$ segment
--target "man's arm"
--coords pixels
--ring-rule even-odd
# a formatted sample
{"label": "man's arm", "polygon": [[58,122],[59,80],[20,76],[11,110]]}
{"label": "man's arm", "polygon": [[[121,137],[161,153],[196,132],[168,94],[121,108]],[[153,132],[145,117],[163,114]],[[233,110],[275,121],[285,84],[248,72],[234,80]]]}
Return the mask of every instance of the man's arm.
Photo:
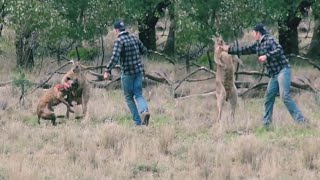
{"label": "man's arm", "polygon": [[228,53],[231,54],[245,55],[252,54],[256,54],[256,49],[257,43],[254,43],[254,44],[246,46],[238,47],[238,48],[234,46],[230,46],[228,49]]}
{"label": "man's arm", "polygon": [[114,43],[113,51],[111,59],[107,66],[105,71],[109,73],[110,74],[112,69],[113,69],[119,60],[120,58],[120,54],[122,49],[122,45],[121,41],[117,40]]}

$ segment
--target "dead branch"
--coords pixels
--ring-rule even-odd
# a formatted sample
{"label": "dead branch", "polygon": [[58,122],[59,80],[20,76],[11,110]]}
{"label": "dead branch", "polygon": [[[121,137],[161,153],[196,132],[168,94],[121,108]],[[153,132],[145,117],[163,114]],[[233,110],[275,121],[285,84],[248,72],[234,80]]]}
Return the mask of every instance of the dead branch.
{"label": "dead branch", "polygon": [[[311,86],[308,84],[303,84],[296,82],[291,82],[291,86],[298,89],[309,91],[313,93],[317,93],[317,90],[316,90]],[[269,84],[265,82],[266,83],[261,83],[257,84],[243,92],[238,94],[241,97],[243,97],[248,93],[254,90],[257,90],[268,87],[266,86]],[[182,95],[175,98],[178,99],[183,99],[197,96],[201,96],[201,97],[210,95],[214,95],[215,93],[214,89],[213,91],[205,92],[206,93],[188,95]],[[241,82],[237,81],[235,83],[238,89],[240,87],[245,88],[247,88],[253,85],[252,84],[251,82]]]}
{"label": "dead branch", "polygon": [[267,83],[260,83],[256,85],[255,85],[247,90],[239,94],[240,97],[244,96],[249,92],[253,90],[256,90],[267,86],[269,84]]}
{"label": "dead branch", "polygon": [[313,67],[318,69],[319,71],[320,69],[320,68],[317,64],[305,57],[299,55],[291,54],[290,53],[289,57],[295,57],[303,60],[308,62],[309,64],[313,65]]}
{"label": "dead branch", "polygon": [[189,82],[199,82],[213,79],[216,77],[213,76],[211,77],[200,79],[187,79],[184,81]]}
{"label": "dead branch", "polygon": [[304,84],[306,83],[302,84],[297,82],[293,82],[292,80],[291,85],[291,86],[296,88],[312,92],[313,93],[317,93],[317,90],[313,88],[313,87],[308,84]]}
{"label": "dead branch", "polygon": [[177,81],[177,84],[175,88],[173,89],[176,90],[177,90],[184,81],[185,83],[186,79],[187,79],[193,75],[200,71],[205,71],[215,76],[215,72],[204,67],[201,67],[197,69],[196,70],[189,74],[185,77],[182,79]]}
{"label": "dead branch", "polygon": [[97,79],[101,79],[102,78],[103,80],[103,74],[97,73],[92,71],[88,71],[89,74],[95,76],[99,78]]}
{"label": "dead branch", "polygon": [[68,62],[61,66],[53,72],[52,72],[46,75],[50,75],[49,78],[48,78],[44,81],[36,86],[30,93],[25,94],[25,96],[26,96],[33,93],[35,91],[39,88],[41,87],[49,81],[53,76],[53,75],[61,69],[68,65],[72,63],[70,60],[69,62]]}
{"label": "dead branch", "polygon": [[235,74],[242,75],[252,75],[263,76],[267,76],[268,78],[268,74],[267,73],[263,73],[256,71],[238,71],[240,72],[236,72]]}
{"label": "dead branch", "polygon": [[[299,89],[308,91],[313,93],[317,93],[317,90],[312,87],[311,85],[304,83],[303,84],[296,82],[292,81],[291,84],[292,87]],[[261,83],[257,84],[243,92],[244,93],[239,94],[239,96],[244,96],[249,92],[253,90],[257,90],[259,89],[266,88],[268,84],[269,83]],[[249,83],[248,85],[250,86],[250,82],[246,82]]]}
{"label": "dead branch", "polygon": [[[190,67],[195,66],[194,64],[191,64],[178,68],[178,70],[183,70]],[[201,66],[200,65],[200,67],[201,67]]]}
{"label": "dead branch", "polygon": [[[147,73],[143,74],[145,75],[145,77],[149,79],[160,83],[164,83],[168,85],[171,85],[172,83],[171,81],[164,77],[162,77],[158,72],[157,74],[161,77],[157,77]],[[98,73],[91,71],[89,71],[90,74],[94,76],[97,76],[99,80],[101,77],[103,80],[103,74]]]}
{"label": "dead branch", "polygon": [[163,57],[167,60],[172,64],[175,65],[175,64],[174,60],[173,60],[166,55],[162,53],[156,51],[148,50],[149,53],[153,53],[159,55]]}
{"label": "dead branch", "polygon": [[175,97],[175,99],[180,100],[192,97],[200,97],[198,96],[203,97],[209,96],[212,95],[216,96],[214,95],[216,95],[216,91],[215,90],[213,91],[200,94],[197,94],[187,95]]}
{"label": "dead branch", "polygon": [[159,77],[153,76],[149,74],[145,73],[145,77],[149,79],[157,82],[164,83],[168,85],[169,85],[173,84],[166,79],[162,77]]}
{"label": "dead branch", "polygon": [[97,88],[106,89],[107,88],[114,83],[120,81],[121,77],[117,77],[117,78],[113,80],[106,84],[97,83],[97,82],[89,80],[89,82],[94,86],[92,87]]}
{"label": "dead branch", "polygon": [[0,83],[0,87],[2,87],[12,83],[14,81],[11,80],[9,81]]}
{"label": "dead branch", "polygon": [[248,88],[252,87],[253,82],[252,84],[252,82],[242,81],[236,81],[235,84],[238,89],[241,88]]}

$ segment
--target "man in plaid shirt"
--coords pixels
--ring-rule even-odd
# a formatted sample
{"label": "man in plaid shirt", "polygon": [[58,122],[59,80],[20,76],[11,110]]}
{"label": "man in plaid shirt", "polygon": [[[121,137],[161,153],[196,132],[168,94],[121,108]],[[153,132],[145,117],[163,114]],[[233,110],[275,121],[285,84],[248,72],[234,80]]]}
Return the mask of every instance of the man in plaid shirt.
{"label": "man in plaid shirt", "polygon": [[263,123],[268,128],[272,120],[273,108],[276,96],[279,91],[280,93],[280,97],[283,102],[288,110],[295,121],[300,123],[305,121],[305,119],[295,102],[292,99],[290,95],[291,77],[291,68],[282,48],[280,44],[270,35],[268,33],[265,26],[262,24],[257,24],[254,28],[253,34],[255,38],[256,42],[251,45],[247,46],[239,47],[226,46],[220,47],[225,51],[226,51],[230,54],[237,54],[242,55],[253,54],[257,54],[259,62],[265,65],[269,74],[270,78],[266,92],[265,97]]}
{"label": "man in plaid shirt", "polygon": [[130,34],[125,30],[125,26],[123,21],[119,20],[114,23],[114,27],[116,32],[118,36],[114,43],[114,46],[112,56],[104,74],[104,79],[109,79],[112,70],[120,59],[120,64],[122,69],[121,82],[127,104],[131,112],[134,121],[136,125],[148,125],[150,116],[150,114],[148,111],[148,106],[146,101],[142,94],[142,82],[144,74],[144,68],[140,56],[147,53],[147,50],[142,43],[138,38]]}

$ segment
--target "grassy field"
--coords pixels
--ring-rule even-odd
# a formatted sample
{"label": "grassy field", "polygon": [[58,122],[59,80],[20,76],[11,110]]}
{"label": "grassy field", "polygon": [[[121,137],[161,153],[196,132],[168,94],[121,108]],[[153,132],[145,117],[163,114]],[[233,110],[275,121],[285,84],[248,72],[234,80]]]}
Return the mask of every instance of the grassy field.
{"label": "grassy field", "polygon": [[[148,85],[144,92],[149,102],[151,113],[151,123],[149,127],[134,127],[122,94],[121,90],[92,89],[88,116],[82,120],[74,119],[75,115],[71,115],[70,119],[60,119],[61,124],[54,127],[47,121],[42,120],[41,125],[37,125],[35,111],[38,99],[45,90],[38,89],[35,93],[27,96],[24,105],[19,105],[18,101],[19,93],[18,88],[10,86],[0,87],[0,96],[2,101],[8,101],[8,108],[0,113],[0,179],[319,179],[320,157],[319,150],[320,146],[319,119],[320,118],[319,105],[313,94],[303,92],[294,96],[304,114],[310,118],[312,127],[306,128],[294,124],[292,119],[283,104],[277,99],[275,106],[274,119],[274,125],[272,131],[267,131],[261,127],[261,119],[263,103],[263,98],[241,99],[237,110],[235,122],[229,122],[229,109],[226,105],[221,123],[215,121],[216,112],[214,96],[200,97],[195,97],[178,100],[173,100],[168,85]],[[214,88],[214,80],[203,83],[187,84],[181,87],[180,91],[191,93],[203,92]],[[168,71],[173,79],[174,74],[169,65],[152,61],[148,63],[147,71]],[[10,80],[14,73],[10,73],[4,66],[1,70],[1,81]],[[294,74],[317,73],[307,68],[294,67]],[[40,74],[44,74],[57,67],[48,63]],[[27,79],[38,81],[40,77],[34,72],[27,75]],[[65,107],[61,105],[55,109],[56,114],[65,114]],[[0,60],[8,67],[12,66],[5,58]],[[61,75],[55,75],[52,82],[60,81]],[[81,107],[75,107],[76,114],[81,114]],[[207,76],[199,73],[198,77]]]}

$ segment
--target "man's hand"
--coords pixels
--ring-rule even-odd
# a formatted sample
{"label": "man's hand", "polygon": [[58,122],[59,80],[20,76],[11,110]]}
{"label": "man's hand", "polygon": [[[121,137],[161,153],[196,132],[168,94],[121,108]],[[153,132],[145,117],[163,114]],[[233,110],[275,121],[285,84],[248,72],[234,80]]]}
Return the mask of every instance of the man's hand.
{"label": "man's hand", "polygon": [[258,59],[260,63],[265,63],[267,59],[267,56],[266,55],[262,55],[261,57],[260,55]]}
{"label": "man's hand", "polygon": [[222,45],[224,46],[219,46],[221,50],[228,52],[229,48],[229,46],[227,45]]}
{"label": "man's hand", "polygon": [[109,72],[105,72],[103,76],[105,80],[109,80],[110,76],[110,73]]}

